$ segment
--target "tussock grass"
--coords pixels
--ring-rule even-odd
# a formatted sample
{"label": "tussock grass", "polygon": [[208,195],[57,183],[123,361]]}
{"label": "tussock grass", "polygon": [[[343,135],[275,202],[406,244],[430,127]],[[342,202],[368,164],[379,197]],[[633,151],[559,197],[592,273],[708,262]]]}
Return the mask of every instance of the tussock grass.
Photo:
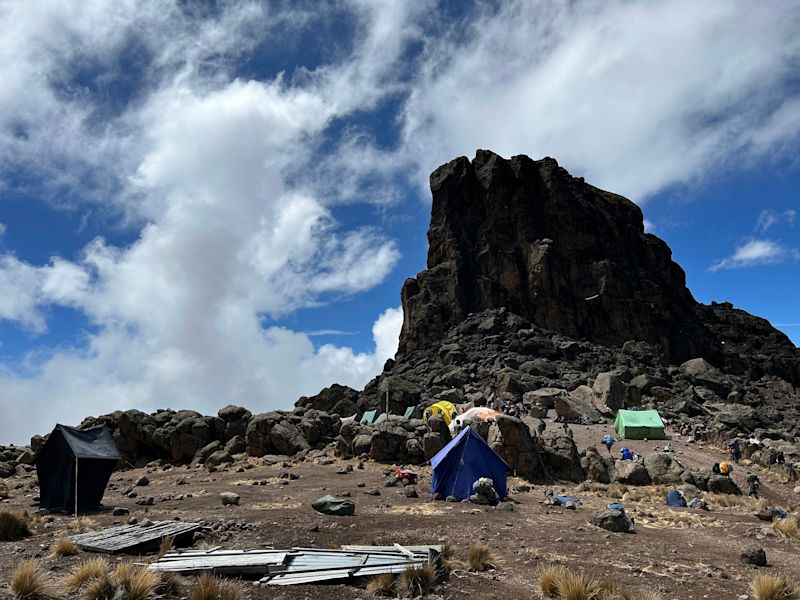
{"label": "tussock grass", "polygon": [[489,547],[484,544],[476,543],[471,543],[468,548],[467,553],[467,560],[470,570],[478,572],[486,571],[491,569],[495,569],[495,559]]}
{"label": "tussock grass", "polygon": [[800,520],[797,515],[791,515],[783,519],[775,519],[772,524],[773,529],[779,532],[783,537],[796,539],[800,539]]}
{"label": "tussock grass", "polygon": [[6,499],[10,497],[10,491],[7,484],[6,485],[5,481],[0,481],[0,499]]}
{"label": "tussock grass", "polygon": [[781,574],[762,574],[754,576],[751,580],[749,587],[750,593],[754,600],[800,600],[800,590],[788,581],[785,575]]}
{"label": "tussock grass", "polygon": [[182,577],[175,572],[159,572],[160,579],[156,591],[158,596],[163,597],[181,597]]}
{"label": "tussock grass", "polygon": [[6,511],[0,511],[0,541],[9,541],[18,540],[30,536],[31,534],[28,524],[28,520],[25,516]]}
{"label": "tussock grass", "polygon": [[541,591],[545,597],[557,597],[559,593],[559,586],[561,581],[567,576],[568,572],[563,565],[542,565],[538,571],[538,583]]}
{"label": "tussock grass", "polygon": [[630,592],[621,589],[613,582],[599,580],[582,573],[571,573],[564,565],[551,564],[541,566],[538,571],[538,586],[544,597],[562,600],[663,600],[662,596],[656,592],[650,591],[640,591]]}
{"label": "tussock grass", "polygon": [[52,600],[60,597],[58,591],[54,585],[48,580],[47,576],[43,571],[38,561],[34,560],[24,560],[13,570],[10,581],[10,588],[14,593],[16,598],[20,600]]}
{"label": "tussock grass", "polygon": [[204,574],[199,577],[189,593],[188,600],[244,600],[245,596],[244,588],[240,582],[219,579],[209,574]]}
{"label": "tussock grass", "polygon": [[382,573],[371,578],[367,585],[366,590],[367,595],[371,598],[393,596],[396,579],[395,575],[390,573]]}
{"label": "tussock grass", "polygon": [[73,519],[67,524],[67,528],[71,531],[78,533],[82,532],[86,530],[91,530],[95,529],[99,527],[98,523],[93,519],[86,517],[80,517]]}
{"label": "tussock grass", "polygon": [[437,582],[437,577],[434,569],[430,564],[417,567],[408,567],[398,576],[396,584],[401,597],[411,597],[424,596],[429,593]]}
{"label": "tussock grass", "polygon": [[61,538],[52,545],[50,551],[50,556],[55,557],[72,556],[80,553],[80,549],[77,545],[67,538]]}
{"label": "tussock grass", "polygon": [[146,567],[135,565],[132,563],[121,563],[114,572],[112,576],[112,581],[116,584],[118,589],[124,590],[124,596],[125,600],[155,600],[157,597],[156,591],[161,581],[158,575],[154,572],[148,571]]}
{"label": "tussock grass", "polygon": [[572,573],[568,572],[561,580],[558,587],[560,600],[600,600],[603,589],[600,582],[589,576],[582,573]]}
{"label": "tussock grass", "polygon": [[94,579],[106,577],[107,578],[111,570],[108,560],[104,557],[96,557],[83,561],[74,567],[65,577],[63,581],[64,585],[69,591],[76,592],[85,584]]}
{"label": "tussock grass", "polygon": [[107,573],[103,573],[101,576],[92,578],[85,583],[81,589],[80,596],[82,600],[112,600],[115,596],[117,589],[113,582]]}
{"label": "tussock grass", "polygon": [[154,559],[153,562],[157,562],[167,554],[172,551],[173,547],[172,538],[167,537],[162,538],[159,550]]}

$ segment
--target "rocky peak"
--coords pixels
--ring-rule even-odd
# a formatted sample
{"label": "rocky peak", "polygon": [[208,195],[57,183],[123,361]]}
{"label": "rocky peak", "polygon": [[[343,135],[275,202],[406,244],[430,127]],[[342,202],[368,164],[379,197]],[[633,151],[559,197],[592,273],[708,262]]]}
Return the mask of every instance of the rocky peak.
{"label": "rocky peak", "polygon": [[[660,347],[668,361],[676,364],[697,356],[735,372],[770,373],[800,385],[800,353],[787,338],[764,321],[720,303],[709,308],[696,302],[686,285],[684,270],[672,260],[670,247],[657,236],[644,232],[642,212],[637,205],[623,197],[592,186],[571,175],[551,158],[533,160],[523,154],[507,160],[489,151],[479,149],[473,161],[460,157],[438,168],[429,178],[433,198],[426,270],[405,282],[401,295],[404,313],[398,360],[439,344],[448,330],[472,313],[503,307],[543,328],[615,348],[631,340]],[[758,349],[737,334],[739,326],[761,338]]]}

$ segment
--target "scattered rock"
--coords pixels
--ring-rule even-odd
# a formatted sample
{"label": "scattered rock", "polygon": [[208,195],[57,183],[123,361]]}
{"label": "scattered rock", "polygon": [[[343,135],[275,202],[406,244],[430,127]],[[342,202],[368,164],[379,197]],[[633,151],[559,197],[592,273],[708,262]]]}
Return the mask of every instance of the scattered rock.
{"label": "scattered rock", "polygon": [[765,550],[761,547],[756,545],[747,545],[742,551],[740,557],[744,563],[756,566],[767,566],[767,559]]}
{"label": "scattered rock", "polygon": [[220,499],[223,505],[239,505],[240,501],[240,495],[233,492],[220,492]]}

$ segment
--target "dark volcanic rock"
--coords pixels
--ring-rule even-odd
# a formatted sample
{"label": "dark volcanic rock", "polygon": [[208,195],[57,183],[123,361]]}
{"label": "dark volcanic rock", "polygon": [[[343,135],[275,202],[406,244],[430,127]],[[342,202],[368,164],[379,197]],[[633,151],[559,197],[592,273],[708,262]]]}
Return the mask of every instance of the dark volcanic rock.
{"label": "dark volcanic rock", "polygon": [[[800,362],[798,351],[787,337],[763,321],[727,304],[699,305],[686,287],[684,270],[672,260],[670,248],[658,237],[644,232],[642,211],[631,201],[574,178],[551,158],[535,161],[521,155],[507,160],[489,151],[479,150],[473,162],[462,156],[438,168],[429,178],[433,199],[426,270],[404,283],[401,295],[404,312],[398,363],[427,348],[438,347],[450,328],[464,321],[469,314],[502,307],[541,327],[608,346],[621,346],[630,340],[658,347],[672,364],[700,357],[733,373],[774,374],[800,386]],[[486,319],[480,326],[485,336],[496,333],[498,323]],[[630,344],[629,353],[647,352]]]}

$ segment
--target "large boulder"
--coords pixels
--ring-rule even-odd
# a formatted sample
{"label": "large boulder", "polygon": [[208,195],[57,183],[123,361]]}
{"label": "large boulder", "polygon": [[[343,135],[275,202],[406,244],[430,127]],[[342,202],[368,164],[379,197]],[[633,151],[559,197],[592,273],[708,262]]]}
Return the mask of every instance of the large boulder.
{"label": "large boulder", "polygon": [[731,390],[731,386],[722,372],[703,358],[693,358],[682,363],[679,368],[679,371],[689,378],[691,382],[698,386],[709,388],[721,397],[726,397]]}
{"label": "large boulder", "polygon": [[606,509],[597,512],[592,515],[590,519],[591,524],[611,532],[619,533],[620,532],[627,532],[631,530],[631,521],[623,511],[610,509]]}
{"label": "large boulder", "polygon": [[247,453],[252,456],[263,456],[267,454],[274,454],[293,455],[301,451],[310,449],[310,445],[297,427],[281,413],[272,412],[256,415],[250,419],[246,433],[246,445]]}
{"label": "large boulder", "polygon": [[557,388],[547,387],[523,393],[523,402],[527,405],[532,405],[539,404],[548,409],[554,408],[556,399],[567,396],[567,391],[561,388]]}
{"label": "large boulder", "polygon": [[245,408],[233,405],[228,405],[218,411],[218,416],[224,423],[224,441],[226,442],[236,436],[245,436],[249,420],[252,416],[251,412]]}
{"label": "large boulder", "polygon": [[358,404],[359,392],[349,387],[336,384],[331,385],[331,386],[320,391],[317,395],[309,397],[301,397],[294,406],[307,408],[311,408],[343,416],[350,416],[356,414],[359,409]]}
{"label": "large boulder", "polygon": [[649,473],[644,464],[635,461],[627,460],[616,461],[615,465],[613,481],[621,484],[639,486],[651,484],[651,478]]}
{"label": "large boulder", "polygon": [[351,516],[355,514],[355,505],[353,501],[345,498],[340,498],[330,495],[326,495],[314,501],[311,505],[314,510],[323,514],[333,516]]}
{"label": "large boulder", "polygon": [[613,460],[600,454],[595,446],[589,446],[583,452],[580,460],[580,464],[585,474],[587,479],[600,483],[606,484],[611,483],[611,472],[613,472]]}
{"label": "large boulder", "polygon": [[517,418],[506,415],[499,415],[489,432],[489,442],[491,446],[498,454],[515,472],[519,476],[533,482],[545,482],[550,480],[552,476],[543,459],[542,450],[535,442],[524,422]]}
{"label": "large boulder", "polygon": [[571,394],[571,395],[555,398],[555,410],[558,415],[570,421],[582,421],[586,420],[593,423],[598,423],[603,421],[603,417],[591,402],[582,397]]}
{"label": "large boulder", "polygon": [[606,372],[600,373],[594,381],[593,389],[602,403],[614,412],[626,406],[627,385],[624,380],[624,374],[620,371]]}
{"label": "large boulder", "polygon": [[561,430],[556,429],[543,432],[542,438],[543,442],[542,454],[546,467],[555,479],[576,482],[585,480],[584,470],[581,466],[581,459],[578,453],[577,448],[572,438]]}
{"label": "large boulder", "polygon": [[723,475],[714,474],[709,477],[707,484],[707,490],[712,493],[742,496],[742,491],[731,477]]}
{"label": "large boulder", "polygon": [[446,443],[441,435],[435,432],[428,432],[423,437],[423,446],[424,460],[428,461],[441,451],[445,447]]}
{"label": "large boulder", "polygon": [[682,482],[681,476],[686,469],[674,456],[672,453],[665,452],[645,454],[644,461],[644,465],[653,484],[678,484]]}

